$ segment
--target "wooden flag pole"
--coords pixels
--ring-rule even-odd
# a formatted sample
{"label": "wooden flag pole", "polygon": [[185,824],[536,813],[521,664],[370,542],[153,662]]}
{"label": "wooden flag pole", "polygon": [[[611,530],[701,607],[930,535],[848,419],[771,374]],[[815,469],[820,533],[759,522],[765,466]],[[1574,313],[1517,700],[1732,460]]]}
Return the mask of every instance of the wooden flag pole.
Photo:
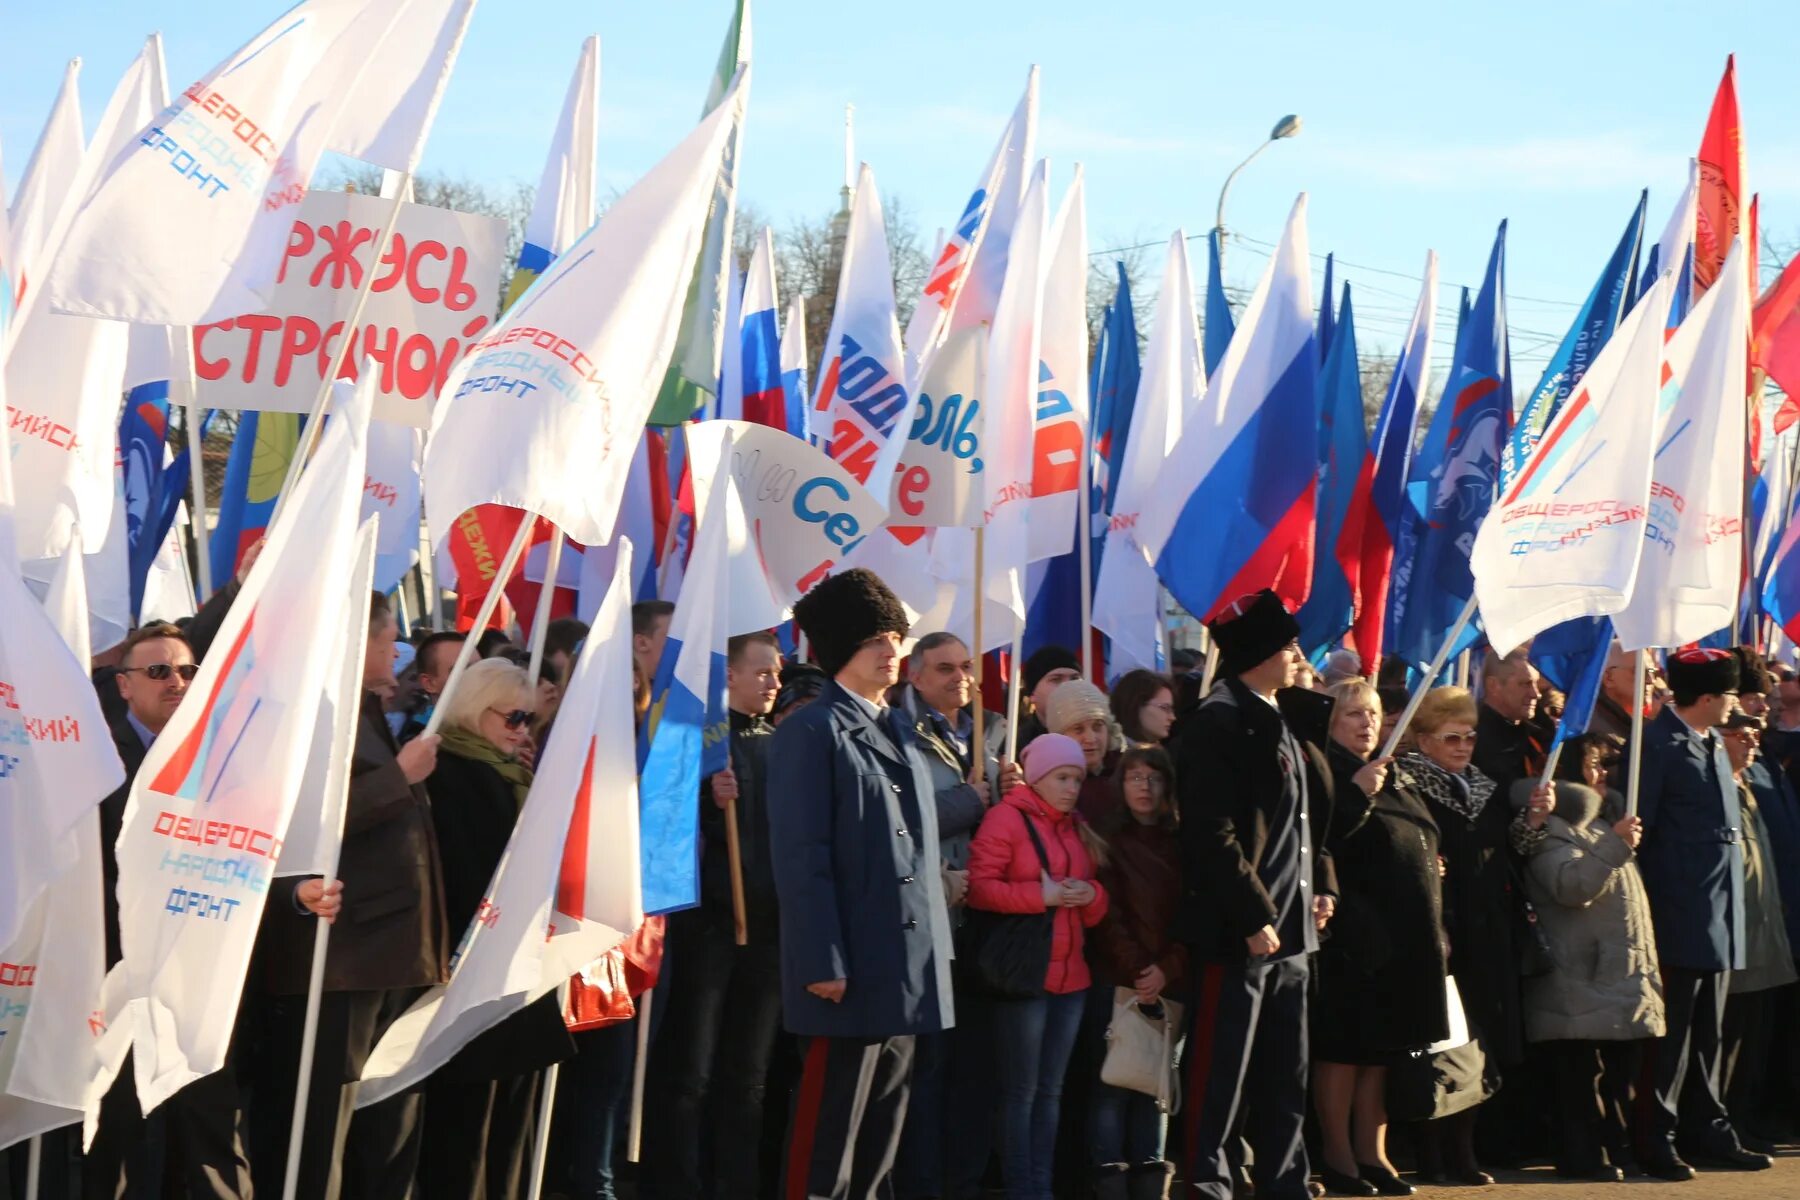
{"label": "wooden flag pole", "polygon": [[27,1153],[27,1171],[25,1197],[29,1200],[40,1200],[42,1149],[42,1135],[31,1137],[28,1142]]}
{"label": "wooden flag pole", "polygon": [[735,943],[740,946],[748,945],[747,914],[738,815],[737,801],[735,797],[726,804],[724,810],[734,923]]}
{"label": "wooden flag pole", "polygon": [[1638,812],[1638,806],[1643,742],[1644,696],[1646,673],[1643,650],[1639,650],[1635,655],[1631,737],[1627,778],[1627,802],[1626,815],[1635,817]]}
{"label": "wooden flag pole", "polygon": [[1200,696],[1203,700],[1209,694],[1213,687],[1219,664],[1219,650],[1216,642],[1209,640],[1206,651],[1203,669]]}
{"label": "wooden flag pole", "polygon": [[654,988],[648,988],[640,995],[637,1010],[638,1025],[636,1053],[633,1070],[632,1094],[629,1121],[627,1153],[628,1161],[635,1163],[640,1161],[643,1108]]}
{"label": "wooden flag pole", "polygon": [[324,377],[288,469],[269,524],[273,526],[318,440],[323,420],[328,410],[332,387],[349,359],[350,349],[384,257],[390,244],[406,201],[412,190],[413,174],[407,171],[400,174],[386,222],[374,245],[373,258],[349,315],[344,322],[343,331],[329,370]]}
{"label": "wooden flag pole", "polygon": [[985,526],[976,526],[974,532],[974,598],[973,635],[975,643],[973,650],[974,677],[973,730],[973,776],[971,782],[979,786],[985,779],[985,708],[982,689],[984,668],[983,638]]}
{"label": "wooden flag pole", "polygon": [[450,698],[474,655],[479,635],[487,626],[500,600],[505,584],[512,576],[534,530],[538,516],[536,509],[527,509],[513,540],[502,560],[469,634],[461,643],[455,662],[428,720],[424,735],[435,735],[442,723]]}
{"label": "wooden flag pole", "polygon": [[1090,427],[1084,437],[1078,476],[1078,523],[1076,531],[1079,578],[1080,614],[1080,656],[1085,678],[1097,686],[1103,686],[1103,666],[1094,650],[1092,569],[1091,564],[1092,544],[1091,480],[1092,431]]}
{"label": "wooden flag pole", "polygon": [[1477,596],[1471,595],[1427,669],[1418,687],[1413,690],[1406,706],[1378,757],[1383,758],[1392,757],[1411,720],[1416,713],[1426,693],[1442,671],[1453,647],[1477,609]]}
{"label": "wooden flag pole", "polygon": [[[1018,761],[1018,733],[1022,683],[1021,654],[1024,623],[1018,622],[1013,640],[1008,684],[1006,762],[1014,763]],[[972,756],[985,759],[985,743],[978,741],[972,748]],[[975,698],[975,707],[979,711],[983,705],[979,693]],[[1082,660],[1086,664],[1088,656],[1085,645]],[[1091,644],[1091,639],[1086,637],[1084,631],[1084,643]],[[992,798],[997,802],[1001,798],[996,796]]]}
{"label": "wooden flag pole", "polygon": [[[545,560],[544,579],[537,601],[529,641],[529,672],[532,689],[537,688],[543,660],[545,643],[565,536],[559,528],[553,530]],[[497,582],[504,583],[504,577],[497,577]]]}

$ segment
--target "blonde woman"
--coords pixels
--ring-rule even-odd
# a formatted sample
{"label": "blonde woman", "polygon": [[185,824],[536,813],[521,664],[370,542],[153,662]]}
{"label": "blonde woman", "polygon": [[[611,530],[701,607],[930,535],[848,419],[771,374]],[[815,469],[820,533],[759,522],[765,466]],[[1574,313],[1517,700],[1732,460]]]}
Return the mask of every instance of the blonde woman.
{"label": "blonde woman", "polygon": [[1081,788],[1077,809],[1091,826],[1106,821],[1120,806],[1119,796],[1110,779],[1123,739],[1113,715],[1107,696],[1091,683],[1078,679],[1061,684],[1049,695],[1041,714],[1047,732],[1072,738],[1082,748],[1087,773]]}
{"label": "blonde woman", "polygon": [[[453,936],[460,937],[476,917],[529,790],[533,774],[518,755],[530,743],[537,691],[526,671],[500,657],[473,662],[446,703],[436,770],[427,781],[443,868],[446,914]],[[482,1034],[428,1081],[421,1177],[434,1200],[517,1196],[523,1183],[542,1068],[569,1056],[572,1047],[554,993]]]}

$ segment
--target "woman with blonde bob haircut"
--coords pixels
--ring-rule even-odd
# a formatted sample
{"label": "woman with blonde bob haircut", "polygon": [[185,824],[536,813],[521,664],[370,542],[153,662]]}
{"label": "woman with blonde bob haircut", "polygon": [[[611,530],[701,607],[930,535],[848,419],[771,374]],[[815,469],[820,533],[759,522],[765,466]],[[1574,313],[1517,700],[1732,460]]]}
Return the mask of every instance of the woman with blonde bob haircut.
{"label": "woman with blonde bob haircut", "polygon": [[[453,935],[460,938],[479,914],[489,885],[528,794],[534,774],[518,753],[530,745],[538,691],[526,670],[500,657],[472,663],[445,702],[437,767],[427,782],[443,868],[446,917]],[[433,1147],[457,1149],[423,1157],[420,1174],[431,1196],[515,1195],[531,1142],[535,1097],[544,1068],[571,1055],[573,1048],[554,992],[497,1025],[463,1048],[426,1083],[425,1141]]]}

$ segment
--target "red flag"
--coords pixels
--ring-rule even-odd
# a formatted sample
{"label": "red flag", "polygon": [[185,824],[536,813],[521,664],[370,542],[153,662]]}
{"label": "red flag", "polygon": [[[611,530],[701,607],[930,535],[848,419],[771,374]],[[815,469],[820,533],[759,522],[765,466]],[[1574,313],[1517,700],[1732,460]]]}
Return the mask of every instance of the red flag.
{"label": "red flag", "polygon": [[1787,394],[1774,418],[1775,431],[1782,432],[1800,420],[1800,254],[1796,254],[1787,264],[1777,281],[1758,303],[1753,311],[1751,361],[1754,368],[1762,370]]}
{"label": "red flag", "polygon": [[1700,180],[1696,234],[1694,246],[1694,300],[1698,300],[1716,279],[1734,238],[1740,231],[1744,168],[1743,142],[1736,90],[1735,56],[1730,56],[1717,91],[1698,153]]}

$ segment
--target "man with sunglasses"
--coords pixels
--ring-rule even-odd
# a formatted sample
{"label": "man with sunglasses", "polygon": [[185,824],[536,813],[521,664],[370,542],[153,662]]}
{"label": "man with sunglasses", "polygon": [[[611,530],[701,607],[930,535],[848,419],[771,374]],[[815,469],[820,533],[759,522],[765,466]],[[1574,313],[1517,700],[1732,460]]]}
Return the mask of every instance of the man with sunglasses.
{"label": "man with sunglasses", "polygon": [[1743,1170],[1768,1169],[1773,1160],[1742,1147],[1720,1096],[1722,1025],[1729,972],[1745,969],[1745,863],[1741,813],[1731,763],[1718,732],[1733,712],[1740,683],[1740,662],[1730,651],[1693,648],[1671,654],[1666,668],[1674,700],[1646,728],[1641,753],[1638,813],[1644,828],[1637,859],[1651,906],[1665,997],[1667,1032],[1653,1053],[1653,1103],[1643,1135],[1646,1173],[1669,1181],[1692,1179],[1694,1171],[1675,1150],[1679,1129],[1689,1156],[1704,1165]]}
{"label": "man with sunglasses", "polygon": [[[186,1086],[147,1119],[138,1108],[132,1065],[129,1058],[101,1103],[96,1136],[83,1161],[83,1194],[110,1197],[154,1188],[165,1149],[180,1160],[187,1194],[217,1200],[251,1196],[249,1160],[242,1129],[236,1071],[230,1058],[223,1069]],[[131,788],[149,748],[173,716],[197,671],[193,650],[180,628],[157,622],[137,630],[125,641],[114,681],[126,712],[109,727],[127,776],[123,785],[100,804],[106,962],[109,970],[121,960],[115,848]]]}

